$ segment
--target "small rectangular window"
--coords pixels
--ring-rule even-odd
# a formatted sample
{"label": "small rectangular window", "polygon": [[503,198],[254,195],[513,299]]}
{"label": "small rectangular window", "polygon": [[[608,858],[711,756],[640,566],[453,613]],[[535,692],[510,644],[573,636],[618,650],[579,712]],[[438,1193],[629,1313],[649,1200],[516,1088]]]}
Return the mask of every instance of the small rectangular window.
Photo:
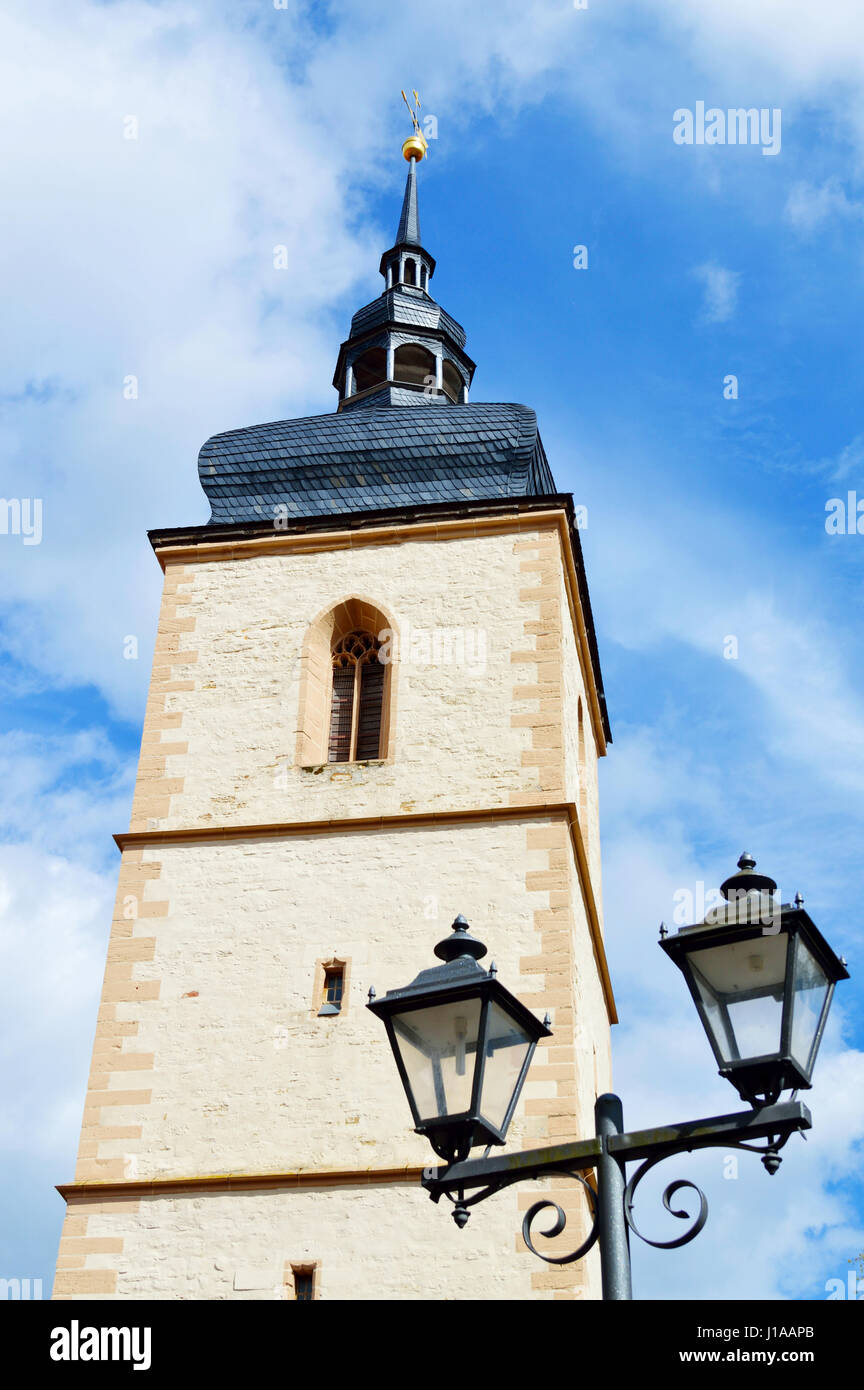
{"label": "small rectangular window", "polygon": [[334,1015],[341,1012],[344,988],[344,966],[340,964],[325,967],[321,1006],[318,1011],[320,1016]]}
{"label": "small rectangular window", "polygon": [[314,1301],[315,1295],[315,1266],[305,1266],[303,1267],[296,1267],[292,1269],[295,1301]]}

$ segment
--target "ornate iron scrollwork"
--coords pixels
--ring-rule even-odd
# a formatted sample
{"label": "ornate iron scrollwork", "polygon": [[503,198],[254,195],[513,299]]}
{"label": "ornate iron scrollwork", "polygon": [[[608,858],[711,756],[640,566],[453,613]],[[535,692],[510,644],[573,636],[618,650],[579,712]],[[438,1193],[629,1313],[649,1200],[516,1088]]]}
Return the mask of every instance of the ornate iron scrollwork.
{"label": "ornate iron scrollwork", "polygon": [[[731,1115],[623,1136],[620,1130],[610,1138],[600,1133],[592,1139],[500,1159],[457,1163],[449,1170],[424,1169],[423,1183],[435,1203],[444,1195],[453,1204],[453,1217],[460,1229],[467,1224],[472,1206],[516,1183],[556,1176],[571,1178],[586,1190],[592,1224],[586,1238],[574,1252],[564,1255],[542,1253],[534,1243],[538,1234],[550,1240],[561,1235],[567,1227],[567,1212],[548,1195],[529,1206],[522,1222],[522,1236],[528,1251],[548,1265],[563,1266],[578,1262],[597,1244],[600,1248],[606,1288],[607,1265],[612,1271],[610,1282],[615,1291],[603,1297],[629,1297],[628,1230],[652,1248],[670,1250],[687,1245],[705,1228],[709,1205],[703,1191],[690,1179],[678,1179],[668,1184],[662,1192],[662,1205],[671,1216],[689,1225],[682,1234],[666,1240],[649,1239],[637,1226],[633,1211],[639,1184],[654,1167],[669,1158],[710,1148],[738,1149],[757,1154],[770,1175],[781,1165],[780,1151],[794,1133],[802,1133],[811,1126],[807,1109],[793,1102],[750,1114]],[[698,1208],[694,1213],[675,1203],[677,1194],[688,1191],[696,1196]],[[555,1215],[552,1225],[544,1231],[535,1230],[535,1222],[546,1210]],[[625,1176],[628,1160],[640,1164],[628,1181]],[[587,1176],[596,1170],[597,1184]],[[604,1200],[615,1205],[604,1211]]]}
{"label": "ornate iron scrollwork", "polygon": [[[570,1177],[580,1183],[587,1193],[591,1210],[592,1226],[589,1235],[576,1251],[565,1256],[547,1255],[536,1249],[532,1239],[531,1227],[538,1214],[547,1209],[553,1209],[556,1214],[553,1227],[540,1234],[552,1239],[566,1229],[567,1215],[557,1203],[547,1198],[534,1203],[525,1214],[522,1225],[522,1235],[528,1250],[546,1263],[560,1265],[573,1263],[581,1259],[598,1240],[598,1222],[597,1195],[593,1187],[579,1171],[555,1169],[546,1171],[541,1170],[530,1175],[535,1180],[547,1177]],[[493,1183],[466,1199],[462,1188],[453,1193],[444,1193],[453,1205],[452,1216],[459,1229],[463,1229],[470,1216],[470,1207],[511,1185],[525,1179],[525,1174],[514,1174]],[[436,1202],[442,1193],[432,1195]]]}
{"label": "ornate iron scrollwork", "polygon": [[598,1237],[598,1222],[597,1197],[593,1188],[580,1173],[571,1171],[562,1174],[575,1179],[582,1184],[588,1195],[592,1216],[592,1227],[588,1238],[571,1254],[564,1256],[547,1255],[536,1249],[531,1238],[531,1225],[540,1212],[550,1208],[556,1212],[556,1220],[550,1229],[539,1233],[548,1238],[556,1237],[564,1231],[567,1219],[566,1214],[558,1204],[549,1199],[542,1199],[532,1205],[525,1214],[522,1225],[522,1236],[528,1249],[536,1256],[547,1263],[558,1265],[573,1263],[583,1258],[596,1242]]}
{"label": "ornate iron scrollwork", "polygon": [[[625,1187],[624,1198],[624,1210],[627,1226],[645,1243],[658,1249],[673,1249],[682,1247],[695,1238],[703,1229],[708,1217],[708,1202],[702,1190],[692,1181],[680,1179],[669,1184],[663,1192],[662,1201],[664,1208],[674,1217],[685,1220],[690,1219],[694,1224],[682,1236],[666,1241],[651,1240],[640,1231],[634,1221],[632,1211],[636,1189],[644,1176],[658,1163],[672,1155],[662,1155],[661,1157],[647,1160],[641,1165]],[[685,1210],[678,1210],[672,1207],[671,1200],[676,1193],[688,1188],[696,1193],[699,1199],[699,1213],[694,1217]]]}
{"label": "ornate iron scrollwork", "polygon": [[[682,1152],[680,1147],[645,1160],[626,1184],[624,1195],[624,1212],[628,1228],[645,1243],[657,1249],[673,1249],[682,1247],[694,1239],[705,1226],[708,1215],[708,1204],[705,1195],[695,1182],[684,1179],[675,1180],[666,1187],[662,1196],[663,1207],[674,1217],[684,1220],[691,1220],[693,1224],[683,1235],[668,1241],[651,1240],[638,1229],[633,1217],[633,1208],[637,1186],[650,1170],[660,1163]],[[719,1147],[740,1149],[760,1155],[762,1162],[769,1174],[775,1174],[782,1161],[779,1152],[791,1136],[791,1132],[784,1136],[770,1137],[765,1145],[742,1142],[723,1142]],[[699,1212],[695,1215],[672,1207],[671,1200],[680,1190],[689,1189],[699,1198]],[[718,1147],[718,1141],[709,1139],[692,1146],[687,1152],[709,1147]]]}

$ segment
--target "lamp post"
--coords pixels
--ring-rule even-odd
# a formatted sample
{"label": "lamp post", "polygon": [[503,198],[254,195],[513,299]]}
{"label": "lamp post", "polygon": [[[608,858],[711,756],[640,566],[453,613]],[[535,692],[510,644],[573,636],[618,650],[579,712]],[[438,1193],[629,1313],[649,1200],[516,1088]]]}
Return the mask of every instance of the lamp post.
{"label": "lamp post", "polygon": [[[770,1175],[778,1171],[781,1149],[793,1133],[811,1128],[810,1111],[794,1099],[778,1102],[783,1091],[809,1088],[835,985],[849,973],[804,910],[800,894],[792,904],[777,904],[775,880],[755,872],[755,860],[743,853],[736,872],[720,886],[724,903],[671,937],[662,926],[660,945],[684,974],[720,1070],[752,1109],[638,1132],[624,1132],[622,1103],[616,1095],[600,1095],[595,1104],[595,1136],[572,1143],[489,1158],[491,1147],[503,1145],[537,1042],[551,1031],[498,981],[494,962],[488,971],[478,964],[487,951],[460,916],[434,953],[445,963],[421,972],[411,984],[377,999],[371,989],[368,1007],[383,1019],[417,1132],[426,1135],[444,1167],[424,1169],[422,1184],[435,1202],[447,1196],[460,1229],[468,1222],[471,1206],[517,1182],[559,1174],[582,1183],[591,1211],[591,1231],[576,1251],[562,1257],[540,1253],[532,1242],[532,1224],[541,1211],[553,1208],[556,1220],[545,1236],[559,1235],[567,1225],[564,1212],[553,1201],[539,1200],[526,1213],[521,1230],[528,1249],[549,1264],[572,1264],[599,1244],[604,1300],[631,1299],[629,1232],[658,1248],[677,1248],[694,1239],[707,1221],[707,1200],[693,1182],[677,1180],[666,1187],[662,1204],[674,1217],[692,1222],[684,1234],[667,1241],[651,1241],[638,1230],[633,1214],[635,1192],[646,1173],[671,1155],[719,1145],[757,1152]],[[700,1207],[695,1217],[671,1204],[675,1194],[687,1187],[697,1195]],[[470,1159],[471,1148],[487,1145],[483,1158]],[[640,1164],[628,1180],[627,1163]]]}

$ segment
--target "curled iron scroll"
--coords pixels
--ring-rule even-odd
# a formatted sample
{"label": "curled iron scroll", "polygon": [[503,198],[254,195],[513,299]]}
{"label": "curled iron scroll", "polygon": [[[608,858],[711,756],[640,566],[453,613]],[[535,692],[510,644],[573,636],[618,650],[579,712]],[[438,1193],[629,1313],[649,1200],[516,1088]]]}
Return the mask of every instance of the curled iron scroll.
{"label": "curled iron scroll", "polygon": [[[708,1216],[708,1202],[702,1190],[692,1181],[680,1179],[669,1184],[663,1192],[662,1201],[664,1208],[676,1218],[691,1221],[692,1225],[683,1235],[668,1241],[651,1240],[638,1229],[633,1218],[632,1211],[636,1189],[644,1176],[658,1163],[672,1155],[665,1154],[657,1158],[648,1160],[642,1164],[627,1184],[624,1195],[624,1210],[628,1227],[646,1244],[659,1249],[673,1249],[682,1247],[694,1239],[704,1227]],[[699,1200],[699,1212],[694,1216],[687,1211],[674,1208],[670,1203],[676,1193],[688,1188],[697,1195]]]}
{"label": "curled iron scroll", "polygon": [[[572,1177],[582,1184],[588,1195],[592,1216],[592,1228],[588,1237],[576,1251],[565,1256],[557,1256],[547,1255],[536,1249],[531,1238],[531,1227],[534,1220],[544,1210],[553,1208],[556,1214],[554,1225],[548,1230],[538,1233],[550,1238],[560,1235],[565,1230],[567,1218],[561,1207],[550,1199],[542,1199],[533,1204],[526,1213],[522,1225],[522,1235],[527,1247],[535,1256],[550,1264],[563,1265],[578,1261],[591,1249],[598,1237],[597,1209],[597,1198],[593,1188],[579,1172],[568,1172],[562,1175]],[[547,1176],[541,1173],[536,1176]]]}

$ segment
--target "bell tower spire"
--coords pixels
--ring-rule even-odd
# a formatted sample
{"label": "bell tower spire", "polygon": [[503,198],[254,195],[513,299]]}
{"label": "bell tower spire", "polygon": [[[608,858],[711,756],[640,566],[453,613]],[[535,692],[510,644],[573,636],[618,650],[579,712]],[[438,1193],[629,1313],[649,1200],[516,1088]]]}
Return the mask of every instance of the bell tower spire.
{"label": "bell tower spire", "polygon": [[397,245],[409,245],[417,247],[421,246],[416,170],[416,160],[411,156],[402,209],[396,240]]}
{"label": "bell tower spire", "polygon": [[332,385],[339,391],[339,411],[362,406],[451,405],[466,404],[476,364],[465,353],[466,332],[432,297],[429,287],[437,263],[422,244],[420,229],[417,164],[427,156],[428,146],[415,115],[420,103],[415,91],[416,108],[412,108],[402,92],[413,121],[413,133],[403,142],[402,153],[409,166],[395,244],[383,253],[379,267],[385,285],[380,297],[354,314],[348,339],[341,346]]}
{"label": "bell tower spire", "polygon": [[416,165],[421,157],[419,141],[425,149],[426,143],[421,134],[407,138],[403,145],[403,156],[410,162],[395,244],[383,253],[379,269],[385,280],[386,289],[403,285],[428,291],[428,283],[434,273],[436,261],[424,248],[421,240]]}

